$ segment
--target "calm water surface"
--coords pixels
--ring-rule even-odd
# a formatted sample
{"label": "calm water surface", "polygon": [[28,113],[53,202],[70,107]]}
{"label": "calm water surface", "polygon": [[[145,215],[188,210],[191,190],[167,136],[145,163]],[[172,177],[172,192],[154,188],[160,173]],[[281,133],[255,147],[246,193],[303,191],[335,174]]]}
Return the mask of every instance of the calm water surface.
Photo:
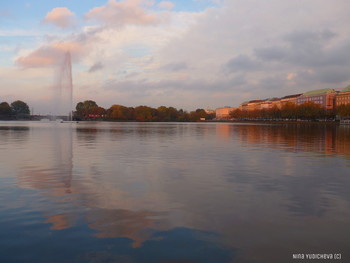
{"label": "calm water surface", "polygon": [[329,127],[306,125],[255,125],[200,123],[60,123],[0,122],[0,262],[57,263],[85,262],[158,263],[182,262],[225,263],[316,262],[304,260],[292,260],[293,254],[324,253],[331,254],[342,253],[342,260],[315,261],[320,262],[350,262],[350,145],[350,126]]}

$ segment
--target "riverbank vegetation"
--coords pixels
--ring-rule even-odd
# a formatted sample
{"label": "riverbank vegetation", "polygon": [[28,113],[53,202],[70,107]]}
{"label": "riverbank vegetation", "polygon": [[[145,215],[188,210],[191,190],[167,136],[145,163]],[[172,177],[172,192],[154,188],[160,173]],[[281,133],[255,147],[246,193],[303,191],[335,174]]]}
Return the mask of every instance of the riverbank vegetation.
{"label": "riverbank vegetation", "polygon": [[338,116],[342,118],[350,116],[350,105],[339,105],[336,109],[332,110],[328,110],[324,109],[321,105],[310,102],[306,102],[306,103],[299,105],[292,103],[287,103],[283,105],[280,109],[276,106],[270,109],[263,109],[257,110],[245,111],[238,109],[235,110],[230,113],[230,118],[235,119],[246,119],[275,120],[283,119],[294,120],[300,119],[303,120],[334,120]]}
{"label": "riverbank vegetation", "polygon": [[30,117],[30,113],[29,106],[24,102],[20,100],[16,100],[10,104],[7,102],[1,102],[0,105],[0,120],[12,120],[25,119],[29,119]]}
{"label": "riverbank vegetation", "polygon": [[182,109],[178,109],[171,107],[161,106],[157,108],[142,105],[135,107],[128,107],[116,104],[107,109],[98,106],[96,102],[91,100],[87,100],[83,102],[79,102],[76,106],[76,110],[74,113],[74,119],[79,120],[96,120],[119,121],[132,121],[151,122],[160,121],[165,122],[170,121],[179,122],[190,121],[211,120],[215,118],[215,113],[208,113],[203,109],[198,109],[194,111],[188,112]]}
{"label": "riverbank vegetation", "polygon": [[[135,107],[128,107],[116,104],[107,109],[100,106],[94,101],[90,100],[77,103],[73,116],[75,120],[94,120],[117,121],[129,121],[152,122],[160,121],[165,122],[171,121],[176,122],[196,121],[205,120],[215,120],[215,113],[209,113],[203,109],[198,109],[190,112],[172,107],[161,106],[157,108],[142,105]],[[350,118],[350,104],[345,105],[341,105],[332,110],[326,110],[318,104],[312,102],[309,102],[299,105],[292,103],[286,103],[281,108],[275,107],[269,109],[265,109],[245,111],[238,109],[231,112],[229,118],[236,120],[327,120],[335,120],[337,116],[341,118]],[[6,102],[0,102],[0,120],[22,120],[31,118],[29,107],[24,101],[16,100],[10,104]]]}

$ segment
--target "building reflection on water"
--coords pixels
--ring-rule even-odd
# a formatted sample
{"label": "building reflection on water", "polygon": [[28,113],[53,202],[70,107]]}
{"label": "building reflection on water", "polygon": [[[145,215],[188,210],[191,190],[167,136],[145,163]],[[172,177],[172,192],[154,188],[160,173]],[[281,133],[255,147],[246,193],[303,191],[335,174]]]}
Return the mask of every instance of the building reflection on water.
{"label": "building reflection on water", "polygon": [[342,155],[346,157],[350,156],[350,125],[326,125],[322,126],[313,124],[304,124],[266,125],[256,125],[248,124],[238,125],[222,124],[216,126],[218,137],[224,140],[230,140],[235,139],[240,141],[241,145],[263,147],[279,149],[284,151],[301,152],[307,152],[320,154],[322,153],[328,156]]}

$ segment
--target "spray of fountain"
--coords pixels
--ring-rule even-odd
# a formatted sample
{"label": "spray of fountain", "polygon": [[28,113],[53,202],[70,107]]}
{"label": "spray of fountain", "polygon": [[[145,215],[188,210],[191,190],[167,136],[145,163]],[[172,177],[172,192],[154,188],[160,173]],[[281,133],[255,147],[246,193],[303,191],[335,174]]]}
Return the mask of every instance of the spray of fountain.
{"label": "spray of fountain", "polygon": [[73,89],[72,74],[72,70],[71,57],[70,52],[65,52],[63,60],[59,68],[58,74],[58,78],[55,85],[54,90],[54,95],[53,99],[54,111],[53,115],[54,121],[64,116],[68,121],[72,121],[72,109]]}

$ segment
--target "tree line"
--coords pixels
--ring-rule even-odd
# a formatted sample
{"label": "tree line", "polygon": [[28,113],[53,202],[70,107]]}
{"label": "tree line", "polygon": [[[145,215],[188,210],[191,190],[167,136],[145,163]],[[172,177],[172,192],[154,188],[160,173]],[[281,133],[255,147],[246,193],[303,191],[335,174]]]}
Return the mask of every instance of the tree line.
{"label": "tree line", "polygon": [[29,106],[24,102],[20,100],[16,100],[10,104],[7,102],[1,102],[0,105],[0,119],[3,120],[23,119],[27,119],[30,118],[30,113]]}
{"label": "tree line", "polygon": [[341,105],[332,110],[326,110],[320,105],[313,102],[308,102],[298,105],[289,101],[280,108],[275,105],[270,109],[264,109],[248,111],[237,109],[230,112],[230,117],[236,119],[301,119],[305,120],[328,119],[334,119],[337,115],[343,118],[346,117],[350,117],[350,104],[345,105]]}
{"label": "tree line", "polygon": [[216,114],[209,114],[203,109],[199,109],[189,112],[171,107],[161,106],[157,108],[153,108],[148,106],[127,107],[122,105],[113,105],[108,109],[98,106],[96,102],[91,100],[86,100],[86,101],[77,103],[76,110],[73,115],[75,120],[99,120],[122,121],[131,121],[152,122],[156,121],[171,122],[197,121],[202,120],[210,120],[214,118]]}

